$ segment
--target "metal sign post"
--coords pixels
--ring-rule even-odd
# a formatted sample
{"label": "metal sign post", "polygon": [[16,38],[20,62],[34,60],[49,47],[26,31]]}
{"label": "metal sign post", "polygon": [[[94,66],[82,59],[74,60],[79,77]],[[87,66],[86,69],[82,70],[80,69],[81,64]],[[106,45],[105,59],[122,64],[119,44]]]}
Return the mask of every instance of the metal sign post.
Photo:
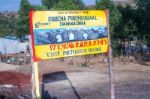
{"label": "metal sign post", "polygon": [[112,60],[112,54],[111,41],[110,36],[109,23],[109,10],[107,10],[107,18],[108,22],[107,20],[108,32],[108,42],[109,40],[108,44],[109,48],[108,46],[108,62],[109,70],[110,84],[110,99],[114,99],[115,98],[114,85],[114,77],[113,70],[112,65],[113,67]]}

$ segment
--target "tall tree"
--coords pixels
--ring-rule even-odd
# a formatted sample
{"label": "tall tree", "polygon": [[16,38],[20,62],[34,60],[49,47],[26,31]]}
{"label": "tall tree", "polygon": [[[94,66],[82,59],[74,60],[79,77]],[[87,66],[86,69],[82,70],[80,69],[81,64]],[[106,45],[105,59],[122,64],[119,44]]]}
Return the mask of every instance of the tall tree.
{"label": "tall tree", "polygon": [[29,18],[28,14],[29,12],[32,8],[32,7],[28,1],[29,0],[21,0],[19,12],[18,10],[18,17],[16,29],[17,29],[17,35],[20,39],[26,35],[29,34]]}
{"label": "tall tree", "polygon": [[48,9],[44,6],[34,5],[32,5],[33,10],[39,10],[37,11],[41,10],[40,11]]}
{"label": "tall tree", "polygon": [[120,20],[121,16],[121,14],[117,8],[111,1],[112,0],[97,0],[96,3],[96,9],[104,10],[108,9],[110,13],[109,12],[110,16],[110,30],[111,36],[115,35],[115,30],[114,32],[115,29],[114,28],[116,27]]}
{"label": "tall tree", "polygon": [[111,40],[112,44],[112,48],[114,52],[112,53],[115,55],[119,53],[120,52],[117,50],[115,49],[119,49],[116,47],[118,47],[117,43],[117,39],[114,38],[114,37],[116,34],[115,28],[118,26],[121,16],[120,12],[119,11],[115,5],[110,1],[112,0],[96,0],[96,9],[104,10],[108,9],[109,11],[110,26],[110,34],[112,38]]}
{"label": "tall tree", "polygon": [[150,0],[136,0],[137,4],[136,15],[135,13],[136,18],[135,16],[135,21],[137,25],[139,34],[140,34],[140,37],[145,38],[145,39],[150,46],[150,38],[149,40],[150,36]]}
{"label": "tall tree", "polygon": [[43,6],[44,6],[48,9],[50,9],[56,5],[60,0],[42,0],[42,2]]}
{"label": "tall tree", "polygon": [[138,34],[137,27],[135,21],[135,9],[132,7],[128,5],[124,7],[120,6],[118,8],[121,14],[121,17],[119,23],[116,27],[115,29],[116,33],[115,38],[117,38],[121,40],[129,39],[127,38],[130,36],[137,36]]}
{"label": "tall tree", "polygon": [[47,9],[56,10],[71,10],[84,9],[84,5],[82,1],[83,0],[42,0],[43,5],[46,6]]}
{"label": "tall tree", "polygon": [[7,13],[0,13],[0,37],[3,37],[7,35],[15,35],[16,31],[15,29],[16,17],[15,13],[5,12]]}

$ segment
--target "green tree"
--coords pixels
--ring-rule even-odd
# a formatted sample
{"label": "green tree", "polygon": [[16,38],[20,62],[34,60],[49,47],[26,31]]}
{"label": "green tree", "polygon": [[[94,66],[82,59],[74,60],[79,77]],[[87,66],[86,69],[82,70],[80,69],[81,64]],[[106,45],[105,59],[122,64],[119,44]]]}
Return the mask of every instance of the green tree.
{"label": "green tree", "polygon": [[3,37],[7,35],[15,35],[16,32],[15,27],[16,20],[16,16],[14,14],[16,13],[5,12],[7,13],[1,13],[0,18],[0,36]]}
{"label": "green tree", "polygon": [[28,1],[29,0],[21,0],[19,12],[18,10],[18,18],[16,27],[17,31],[17,35],[20,39],[26,35],[29,34],[29,15],[28,14],[31,9],[32,11],[32,7]]}
{"label": "green tree", "polygon": [[114,29],[118,24],[120,20],[121,16],[121,14],[115,5],[109,0],[97,0],[96,3],[96,9],[104,10],[108,9],[109,10],[109,14],[110,18],[109,16],[110,20],[110,30],[111,36],[115,35],[115,29]]}
{"label": "green tree", "polygon": [[120,6],[118,8],[121,14],[121,17],[118,25],[116,26],[115,31],[116,31],[115,38],[120,39],[121,41],[125,41],[123,40],[128,39],[129,36],[137,36],[138,31],[137,33],[137,28],[134,18],[135,20],[135,9],[128,5],[124,7]]}
{"label": "green tree", "polygon": [[39,11],[46,10],[46,7],[45,6],[33,5],[32,4],[32,9],[35,10],[39,10],[37,11],[41,10]]}
{"label": "green tree", "polygon": [[149,40],[150,36],[150,0],[136,0],[137,6],[136,13],[135,14],[136,18],[135,16],[135,21],[137,25],[139,37],[141,37],[141,39],[145,39],[146,42],[147,40],[147,44],[148,42],[150,46],[150,38]]}
{"label": "green tree", "polygon": [[0,19],[0,37],[2,37],[6,35],[7,32],[8,34],[8,28],[7,30],[8,25],[7,27],[8,22],[7,18],[1,14]]}
{"label": "green tree", "polygon": [[46,7],[48,9],[50,9],[56,5],[60,0],[42,0],[42,5]]}
{"label": "green tree", "polygon": [[118,40],[114,38],[116,34],[115,28],[118,26],[121,16],[121,14],[117,7],[117,6],[114,5],[111,1],[112,0],[97,0],[96,3],[96,9],[103,10],[107,10],[105,9],[109,10],[109,14],[110,26],[110,31],[112,46],[114,56],[115,55],[116,55],[120,52],[116,49],[118,49],[117,41]]}
{"label": "green tree", "polygon": [[47,9],[56,10],[75,10],[84,9],[84,5],[82,1],[80,0],[42,0],[43,5],[46,6]]}

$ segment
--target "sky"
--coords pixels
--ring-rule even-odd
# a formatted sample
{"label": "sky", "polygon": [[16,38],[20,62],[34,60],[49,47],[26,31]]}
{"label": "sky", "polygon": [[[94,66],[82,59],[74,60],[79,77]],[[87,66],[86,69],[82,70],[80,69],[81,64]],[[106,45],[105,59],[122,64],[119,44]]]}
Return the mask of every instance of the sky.
{"label": "sky", "polygon": [[[0,0],[0,11],[17,11],[18,10],[20,6],[20,1],[22,0]],[[85,4],[86,5],[94,5],[95,4],[95,0],[82,0]],[[41,0],[29,0],[30,3],[36,5],[40,5],[41,4]]]}
{"label": "sky", "polygon": [[[0,11],[17,11],[18,10],[20,6],[20,1],[22,0],[0,0]],[[42,3],[39,3],[42,1],[38,0],[30,0],[28,1],[32,4],[38,5]]]}

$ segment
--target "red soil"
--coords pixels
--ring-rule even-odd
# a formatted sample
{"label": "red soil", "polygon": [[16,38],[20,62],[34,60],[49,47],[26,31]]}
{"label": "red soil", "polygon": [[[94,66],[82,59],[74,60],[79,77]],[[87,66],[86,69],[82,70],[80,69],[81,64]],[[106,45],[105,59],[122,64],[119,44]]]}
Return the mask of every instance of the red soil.
{"label": "red soil", "polygon": [[29,84],[30,86],[31,82],[31,76],[29,75],[24,74],[15,72],[3,71],[1,72],[0,73],[0,85],[7,84],[13,84],[15,86],[19,86]]}

